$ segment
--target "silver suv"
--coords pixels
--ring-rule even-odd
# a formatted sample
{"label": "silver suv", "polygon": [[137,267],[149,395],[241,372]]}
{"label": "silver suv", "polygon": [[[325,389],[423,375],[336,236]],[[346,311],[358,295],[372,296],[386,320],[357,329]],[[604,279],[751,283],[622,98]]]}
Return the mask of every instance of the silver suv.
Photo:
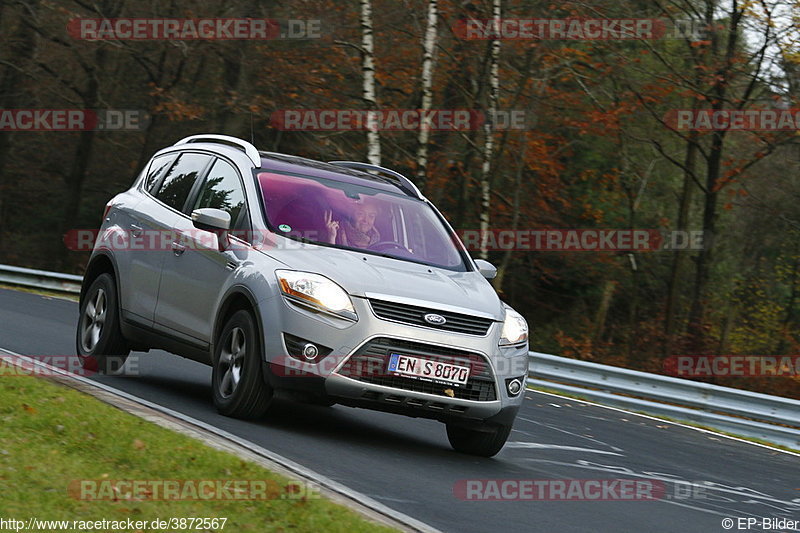
{"label": "silver suv", "polygon": [[162,349],[213,366],[213,401],[221,414],[242,418],[263,416],[278,395],[329,405],[340,404],[444,421],[454,450],[491,457],[503,447],[523,398],[528,356],[528,327],[523,317],[501,301],[487,280],[496,274],[490,263],[472,258],[443,216],[406,177],[389,169],[358,162],[321,162],[294,156],[258,151],[252,144],[234,137],[207,134],[188,137],[156,153],[131,187],[109,201],[83,281],[76,343],[83,365],[107,372],[117,371],[131,350]]}

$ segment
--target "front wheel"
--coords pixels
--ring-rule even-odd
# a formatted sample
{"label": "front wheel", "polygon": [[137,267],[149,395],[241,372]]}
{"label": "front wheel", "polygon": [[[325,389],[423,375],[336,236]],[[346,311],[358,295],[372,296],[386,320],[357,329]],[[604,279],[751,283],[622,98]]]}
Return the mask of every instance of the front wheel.
{"label": "front wheel", "polygon": [[113,373],[119,371],[124,364],[130,352],[130,348],[120,329],[118,301],[115,282],[111,274],[105,273],[97,277],[92,283],[82,299],[79,310],[79,318],[76,339],[76,348],[79,359],[83,368],[104,373]]}
{"label": "front wheel", "polygon": [[484,428],[476,429],[469,428],[452,424],[446,424],[448,439],[453,449],[459,452],[474,455],[486,457],[491,457],[497,454],[504,446],[510,434],[511,428],[510,424],[493,425]]}
{"label": "front wheel", "polygon": [[230,317],[223,328],[216,343],[212,379],[213,400],[218,411],[223,415],[245,419],[259,418],[268,410],[274,393],[263,379],[258,331],[252,314],[245,310],[239,310]]}

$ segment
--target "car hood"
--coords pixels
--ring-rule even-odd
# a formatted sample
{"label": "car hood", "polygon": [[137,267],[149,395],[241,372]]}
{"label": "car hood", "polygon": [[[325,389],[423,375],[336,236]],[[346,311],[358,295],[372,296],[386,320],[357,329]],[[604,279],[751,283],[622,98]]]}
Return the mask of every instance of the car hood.
{"label": "car hood", "polygon": [[504,317],[503,305],[493,288],[479,272],[459,272],[376,255],[312,245],[302,245],[299,249],[270,254],[291,269],[321,274],[336,282],[352,295],[358,297],[373,297],[401,301],[408,299],[418,300],[418,305],[435,307],[438,303],[443,311],[448,308],[470,314],[482,314],[490,316],[495,320],[502,321]]}

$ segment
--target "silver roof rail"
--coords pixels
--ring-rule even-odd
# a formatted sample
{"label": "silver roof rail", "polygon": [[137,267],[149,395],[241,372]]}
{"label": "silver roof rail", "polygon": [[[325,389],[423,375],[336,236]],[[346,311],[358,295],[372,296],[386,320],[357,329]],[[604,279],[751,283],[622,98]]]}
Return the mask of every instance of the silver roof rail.
{"label": "silver roof rail", "polygon": [[253,144],[238,138],[226,135],[212,134],[200,134],[183,138],[174,144],[175,146],[192,143],[200,143],[205,142],[223,144],[237,147],[243,150],[255,167],[261,167],[261,158],[259,152]]}
{"label": "silver roof rail", "polygon": [[329,163],[338,166],[360,170],[370,170],[383,173],[391,176],[395,178],[400,182],[399,187],[405,192],[410,195],[420,199],[425,199],[420,191],[412,181],[398,172],[381,166],[363,162],[351,161],[329,161]]}

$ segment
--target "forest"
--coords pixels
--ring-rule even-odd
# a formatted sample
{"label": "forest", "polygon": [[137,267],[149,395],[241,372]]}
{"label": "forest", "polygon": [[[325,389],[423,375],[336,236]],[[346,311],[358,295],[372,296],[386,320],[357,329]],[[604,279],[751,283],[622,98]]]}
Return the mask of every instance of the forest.
{"label": "forest", "polygon": [[[156,151],[190,134],[219,133],[251,140],[259,149],[319,159],[369,161],[404,173],[441,209],[473,253],[497,265],[496,290],[531,323],[531,350],[665,374],[671,357],[689,355],[797,356],[800,352],[800,44],[800,3],[795,0],[635,0],[549,3],[537,0],[364,0],[226,1],[0,0],[0,263],[80,274],[90,254],[66,247],[63,236],[74,229],[98,229],[105,203],[129,185]],[[800,398],[798,371],[780,376],[700,378],[711,383]],[[650,246],[587,246],[588,236],[611,232],[618,236],[649,237]],[[39,111],[38,121],[24,121],[20,110]]]}

